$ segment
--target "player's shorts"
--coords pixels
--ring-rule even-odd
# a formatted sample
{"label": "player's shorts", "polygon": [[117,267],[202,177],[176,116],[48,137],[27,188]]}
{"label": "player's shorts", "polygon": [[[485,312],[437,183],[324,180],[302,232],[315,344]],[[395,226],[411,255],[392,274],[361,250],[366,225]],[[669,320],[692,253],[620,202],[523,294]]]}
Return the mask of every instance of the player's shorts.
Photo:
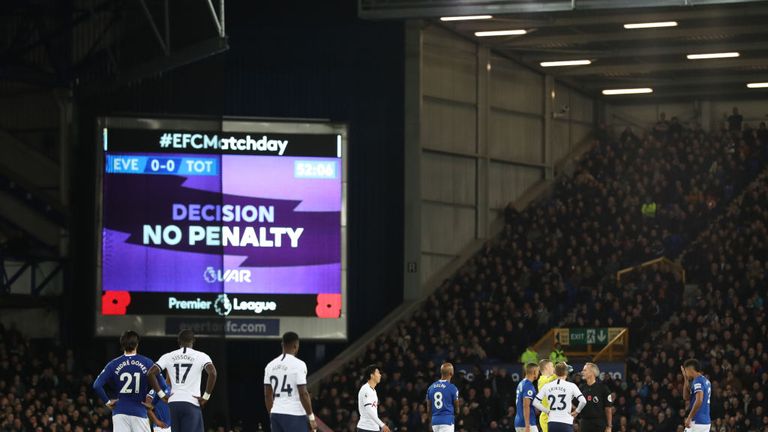
{"label": "player's shorts", "polygon": [[271,432],[304,432],[309,431],[309,421],[306,415],[293,415],[274,413],[270,414]]}
{"label": "player's shorts", "polygon": [[548,426],[548,431],[551,432],[573,432],[573,425],[571,424],[556,422],[549,421]]}
{"label": "player's shorts", "polygon": [[204,427],[201,407],[188,402],[170,402],[168,405],[170,409],[171,423],[173,432],[204,432]]}
{"label": "player's shorts", "polygon": [[161,428],[156,426],[154,427],[153,428],[153,432],[170,432],[173,430],[170,428]]}
{"label": "player's shorts", "polygon": [[432,425],[432,431],[435,432],[454,432],[455,430],[455,426],[453,425]]}
{"label": "player's shorts", "polygon": [[[537,426],[531,425],[530,428],[530,432],[538,432],[539,430]],[[515,427],[515,431],[518,432],[525,432],[525,427]]]}
{"label": "player's shorts", "polygon": [[149,419],[140,417],[123,414],[116,414],[112,416],[113,430],[115,432],[151,432]]}
{"label": "player's shorts", "polygon": [[684,432],[710,432],[711,424],[695,424],[695,422],[693,422],[690,428],[686,428]]}

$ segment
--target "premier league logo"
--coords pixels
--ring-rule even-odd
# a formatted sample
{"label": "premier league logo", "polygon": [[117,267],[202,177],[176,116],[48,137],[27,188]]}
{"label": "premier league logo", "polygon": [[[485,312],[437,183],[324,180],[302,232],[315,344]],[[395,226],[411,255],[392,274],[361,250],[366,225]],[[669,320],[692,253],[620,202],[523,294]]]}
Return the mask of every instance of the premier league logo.
{"label": "premier league logo", "polygon": [[216,271],[212,266],[208,266],[204,272],[204,277],[205,281],[209,283],[213,283],[217,282],[217,276]]}
{"label": "premier league logo", "polygon": [[221,316],[228,316],[232,309],[232,304],[228,298],[227,294],[220,294],[214,303],[214,308],[217,314]]}

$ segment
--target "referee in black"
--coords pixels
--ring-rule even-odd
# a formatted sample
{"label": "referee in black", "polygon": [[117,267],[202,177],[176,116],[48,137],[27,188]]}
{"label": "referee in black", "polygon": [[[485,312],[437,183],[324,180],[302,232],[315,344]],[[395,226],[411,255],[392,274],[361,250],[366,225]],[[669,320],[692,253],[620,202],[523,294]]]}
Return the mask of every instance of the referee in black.
{"label": "referee in black", "polygon": [[586,363],[582,371],[582,376],[584,380],[580,386],[580,390],[586,399],[587,403],[580,416],[580,432],[611,432],[613,399],[610,391],[605,384],[597,380],[600,373],[598,366],[594,363]]}

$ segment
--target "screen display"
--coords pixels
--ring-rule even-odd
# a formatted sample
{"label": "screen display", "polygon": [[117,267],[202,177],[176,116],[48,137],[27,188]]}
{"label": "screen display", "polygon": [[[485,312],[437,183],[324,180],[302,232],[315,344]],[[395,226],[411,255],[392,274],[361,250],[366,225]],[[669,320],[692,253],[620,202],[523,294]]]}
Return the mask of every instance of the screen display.
{"label": "screen display", "polygon": [[[342,133],[281,133],[254,126],[252,132],[184,129],[102,128],[103,159],[101,169],[101,316],[161,315],[166,318],[167,334],[173,334],[181,317],[252,318],[283,317],[299,317],[317,320],[339,319],[342,315],[343,292],[342,245],[343,182]],[[280,327],[279,322],[271,322],[268,328]]]}

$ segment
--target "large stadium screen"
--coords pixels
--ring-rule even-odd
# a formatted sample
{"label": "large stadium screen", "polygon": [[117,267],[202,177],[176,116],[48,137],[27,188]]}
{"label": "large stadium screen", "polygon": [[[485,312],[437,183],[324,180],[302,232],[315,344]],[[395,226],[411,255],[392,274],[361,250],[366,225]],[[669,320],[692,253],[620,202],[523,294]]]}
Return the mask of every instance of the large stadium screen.
{"label": "large stadium screen", "polygon": [[346,339],[345,288],[345,171],[346,128],[336,124],[241,120],[103,118],[99,125],[100,156],[98,167],[100,179],[100,206],[97,335],[119,334],[129,325],[151,335],[174,335],[181,328],[191,328],[201,334],[237,337],[270,338],[289,330],[298,331],[303,338]]}

